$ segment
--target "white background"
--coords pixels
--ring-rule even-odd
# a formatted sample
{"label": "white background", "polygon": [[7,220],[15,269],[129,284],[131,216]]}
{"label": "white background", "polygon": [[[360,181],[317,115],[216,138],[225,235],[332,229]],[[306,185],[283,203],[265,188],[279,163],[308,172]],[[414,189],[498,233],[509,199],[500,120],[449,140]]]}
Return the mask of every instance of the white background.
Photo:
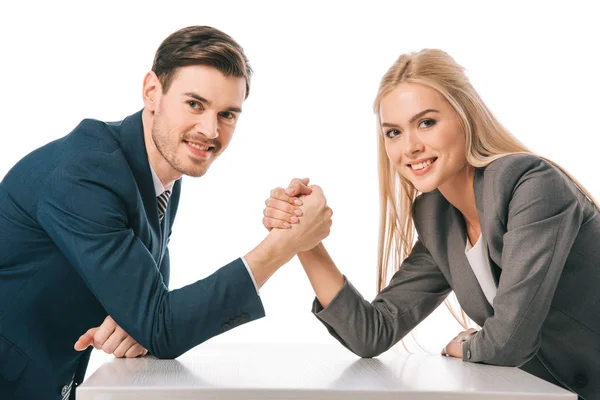
{"label": "white background", "polygon": [[[171,243],[172,289],[200,279],[253,248],[267,234],[261,224],[263,204],[271,188],[286,185],[292,177],[307,177],[322,186],[335,213],[332,233],[325,243],[337,265],[368,300],[375,295],[378,206],[375,123],[371,107],[381,76],[401,53],[428,47],[444,49],[465,67],[473,84],[499,119],[531,149],[556,161],[572,173],[596,196],[600,196],[600,184],[596,164],[597,156],[600,79],[599,52],[600,18],[589,2],[475,2],[453,1],[273,2],[197,1],[148,2],[4,2],[0,9],[0,115],[1,119],[0,178],[26,153],[69,132],[84,117],[116,121],[140,109],[142,78],[151,66],[155,50],[167,35],[187,25],[211,25],[228,33],[243,46],[255,72],[251,90],[231,146],[202,179],[184,178],[183,193]],[[335,342],[310,312],[313,293],[299,263],[295,259],[279,271],[260,291],[268,317],[225,333],[212,341],[241,342]],[[437,353],[460,329],[443,308],[414,331],[424,349]],[[96,351],[90,366],[90,373],[105,357]]]}

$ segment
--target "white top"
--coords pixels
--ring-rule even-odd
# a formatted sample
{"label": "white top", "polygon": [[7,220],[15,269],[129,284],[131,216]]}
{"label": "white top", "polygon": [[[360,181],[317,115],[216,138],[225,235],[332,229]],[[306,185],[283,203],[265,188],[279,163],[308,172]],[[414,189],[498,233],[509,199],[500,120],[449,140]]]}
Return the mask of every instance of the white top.
{"label": "white top", "polygon": [[[174,182],[172,182],[165,188],[162,183],[158,177],[151,164],[149,160],[149,164],[153,180],[153,182],[156,194],[157,197],[161,195],[166,190],[172,191],[173,185],[174,187]],[[260,294],[257,284],[248,264],[242,255],[241,259],[246,268],[249,275],[251,279],[258,294]]]}
{"label": "white top", "polygon": [[472,248],[468,237],[467,236],[466,243],[465,254],[486,298],[493,308],[493,301],[497,292],[497,288],[488,257],[487,247],[481,234],[473,247]]}
{"label": "white top", "polygon": [[403,354],[396,347],[374,359],[361,359],[339,344],[231,343],[214,343],[215,338],[196,347],[174,360],[160,360],[149,356],[138,358],[114,358],[103,365],[76,389],[77,400],[129,400],[133,399],[156,400],[160,399],[179,400],[187,399],[252,400],[316,400],[459,400],[463,399],[476,400],[577,400],[577,395],[513,367],[502,367],[465,362],[460,359],[425,353]]}

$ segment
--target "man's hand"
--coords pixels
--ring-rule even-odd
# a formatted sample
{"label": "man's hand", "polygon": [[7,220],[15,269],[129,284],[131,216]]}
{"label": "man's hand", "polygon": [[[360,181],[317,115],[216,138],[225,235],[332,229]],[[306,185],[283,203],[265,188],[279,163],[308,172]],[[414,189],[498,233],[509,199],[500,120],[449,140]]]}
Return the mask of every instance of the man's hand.
{"label": "man's hand", "polygon": [[269,197],[265,202],[266,207],[264,210],[263,224],[268,231],[274,228],[285,229],[290,228],[291,224],[295,224],[299,222],[299,217],[304,214],[300,208],[303,204],[301,197],[312,194],[312,189],[308,186],[309,178],[300,179],[294,178],[286,190],[279,187],[272,190]]}
{"label": "man's hand", "polygon": [[101,326],[89,329],[86,333],[81,336],[74,346],[75,350],[82,351],[91,345],[95,348],[103,351],[108,354],[113,354],[117,357],[133,358],[147,354],[147,350],[139,344],[130,336],[108,315]]}
{"label": "man's hand", "polygon": [[477,330],[471,328],[467,330],[460,333],[449,342],[444,348],[441,353],[442,355],[452,357],[459,358],[463,358],[462,343],[468,340],[472,336],[477,333]]}

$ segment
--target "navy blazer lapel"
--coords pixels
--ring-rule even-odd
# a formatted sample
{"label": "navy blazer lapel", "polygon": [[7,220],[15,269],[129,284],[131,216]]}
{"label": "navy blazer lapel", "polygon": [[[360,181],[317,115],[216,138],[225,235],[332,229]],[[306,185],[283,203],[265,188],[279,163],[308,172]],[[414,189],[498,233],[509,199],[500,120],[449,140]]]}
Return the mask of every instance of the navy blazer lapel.
{"label": "navy blazer lapel", "polygon": [[159,221],[155,190],[145,145],[142,121],[142,110],[123,120],[120,134],[118,139],[121,143],[125,156],[133,172],[135,180],[139,188],[146,213],[153,229],[158,233],[161,229]]}

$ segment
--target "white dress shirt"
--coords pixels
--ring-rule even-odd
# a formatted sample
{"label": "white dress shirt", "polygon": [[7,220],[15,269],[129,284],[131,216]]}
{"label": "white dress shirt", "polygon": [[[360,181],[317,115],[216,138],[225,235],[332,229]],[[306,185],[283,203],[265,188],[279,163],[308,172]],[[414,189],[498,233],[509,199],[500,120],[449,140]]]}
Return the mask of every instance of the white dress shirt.
{"label": "white dress shirt", "polygon": [[481,234],[474,246],[471,246],[468,236],[466,242],[465,254],[486,298],[493,308],[493,301],[497,292],[497,288],[489,262],[486,244]]}
{"label": "white dress shirt", "polygon": [[[167,190],[172,191],[175,182],[171,182],[170,184],[165,187],[160,180],[154,170],[152,166],[149,161],[149,163],[155,189],[156,197],[160,196],[163,192]],[[259,289],[257,285],[254,277],[251,271],[249,266],[242,255],[241,259],[246,268],[249,275],[253,283],[258,295],[259,293]]]}

